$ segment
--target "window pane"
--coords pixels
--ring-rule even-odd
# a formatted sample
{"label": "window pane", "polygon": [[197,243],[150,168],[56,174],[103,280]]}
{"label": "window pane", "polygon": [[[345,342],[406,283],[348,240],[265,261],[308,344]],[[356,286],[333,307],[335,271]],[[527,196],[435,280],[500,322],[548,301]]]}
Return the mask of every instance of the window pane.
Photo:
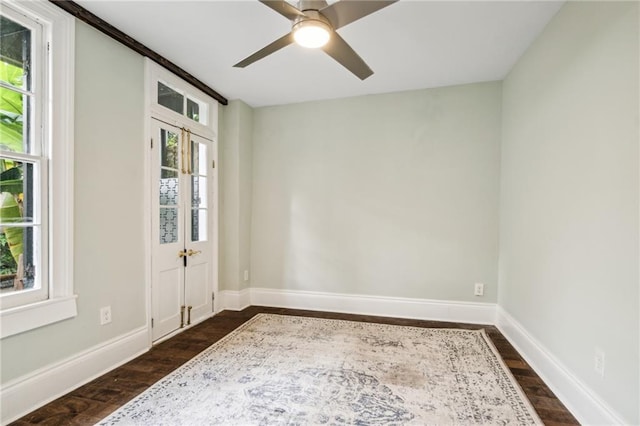
{"label": "window pane", "polygon": [[35,164],[4,157],[0,157],[0,247],[1,251],[0,280],[0,289],[3,295],[17,291],[28,290],[40,287],[40,281],[36,278],[39,272],[40,246],[40,226],[23,226],[33,222],[34,212],[36,207],[34,203],[37,178]]}
{"label": "window pane", "polygon": [[0,176],[0,224],[5,224],[27,222],[33,222],[34,212],[34,194],[36,177],[34,164],[12,160],[8,158],[0,157]]}
{"label": "window pane", "polygon": [[178,149],[179,144],[178,135],[174,133],[161,129],[161,166],[172,168],[178,170],[178,161],[179,156]]}
{"label": "window pane", "polygon": [[191,142],[191,166],[192,174],[196,175],[199,174],[199,167],[200,163],[199,159],[200,155],[199,148],[200,144],[196,142],[192,141]]}
{"label": "window pane", "polygon": [[31,31],[20,24],[11,20],[4,16],[0,16],[0,80],[16,87],[27,90],[31,90],[30,66],[31,60]]}
{"label": "window pane", "polygon": [[178,208],[170,208],[160,207],[160,244],[174,243],[178,241]]}
{"label": "window pane", "polygon": [[178,204],[179,185],[178,176],[178,172],[170,171],[166,170],[162,170],[162,175],[160,180],[160,184],[159,201],[161,206],[177,206]]}
{"label": "window pane", "polygon": [[206,144],[198,143],[192,141],[191,154],[191,168],[194,175],[207,175],[207,168],[206,164],[207,160],[206,150],[207,148]]}
{"label": "window pane", "polygon": [[184,110],[184,99],[183,95],[169,87],[165,85],[158,81],[158,104],[162,105],[182,115]]}
{"label": "window pane", "polygon": [[2,150],[22,153],[30,153],[29,134],[29,114],[27,113],[29,106],[31,100],[29,96],[13,90],[2,87],[0,87],[0,147]]}
{"label": "window pane", "polygon": [[41,288],[41,282],[38,276],[39,272],[40,234],[40,228],[36,226],[29,227],[3,226],[0,232],[0,294],[3,295],[14,293],[19,291]]}
{"label": "window pane", "polygon": [[191,240],[195,242],[196,241],[207,241],[207,209],[192,209],[192,219]]}
{"label": "window pane", "polygon": [[206,196],[207,192],[207,184],[206,177],[193,176],[191,177],[192,185],[192,207],[197,208],[207,208],[207,200]]}
{"label": "window pane", "polygon": [[198,103],[188,98],[187,99],[187,117],[197,122],[201,121],[200,120],[200,115],[199,113],[200,107]]}

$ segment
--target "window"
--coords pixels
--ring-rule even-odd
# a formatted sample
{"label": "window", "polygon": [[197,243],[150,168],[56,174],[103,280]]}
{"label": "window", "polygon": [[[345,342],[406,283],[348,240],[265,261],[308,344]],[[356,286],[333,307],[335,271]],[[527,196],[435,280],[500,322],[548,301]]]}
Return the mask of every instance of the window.
{"label": "window", "polygon": [[71,277],[73,253],[71,249],[73,165],[72,161],[73,107],[73,31],[74,20],[56,7],[43,2],[9,2],[4,2],[0,15],[0,317],[2,321],[1,338],[76,315],[76,310]]}
{"label": "window", "polygon": [[194,121],[207,126],[207,103],[198,100],[188,95],[183,94],[180,90],[172,88],[164,82],[158,81],[157,84],[157,103],[181,115],[185,116]]}
{"label": "window", "polygon": [[2,251],[0,269],[0,293],[3,308],[47,299],[48,290],[42,279],[47,264],[41,261],[46,254],[47,238],[41,231],[46,227],[46,215],[42,215],[42,207],[46,205],[46,177],[42,174],[46,153],[43,146],[42,127],[35,124],[42,119],[39,113],[41,109],[43,83],[40,79],[44,73],[37,71],[42,65],[35,59],[42,55],[41,38],[42,26],[35,21],[13,13],[8,8],[0,18],[1,37],[0,52],[0,145],[1,150],[0,161],[0,247]]}

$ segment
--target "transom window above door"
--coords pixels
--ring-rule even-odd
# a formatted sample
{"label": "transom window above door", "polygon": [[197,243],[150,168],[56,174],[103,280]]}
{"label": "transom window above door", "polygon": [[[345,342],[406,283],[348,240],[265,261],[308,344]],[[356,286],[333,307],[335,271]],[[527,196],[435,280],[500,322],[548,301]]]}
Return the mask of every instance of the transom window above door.
{"label": "transom window above door", "polygon": [[179,90],[162,81],[157,81],[157,103],[175,112],[203,125],[207,125],[208,109],[208,104],[199,100],[194,97]]}

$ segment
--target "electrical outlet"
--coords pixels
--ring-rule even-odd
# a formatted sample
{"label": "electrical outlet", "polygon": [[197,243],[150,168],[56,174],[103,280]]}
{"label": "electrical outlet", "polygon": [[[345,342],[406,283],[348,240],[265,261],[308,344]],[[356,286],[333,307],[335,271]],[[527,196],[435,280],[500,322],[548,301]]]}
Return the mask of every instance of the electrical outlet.
{"label": "electrical outlet", "polygon": [[100,308],[100,324],[103,325],[110,323],[111,323],[112,320],[111,309],[110,305],[105,307]]}
{"label": "electrical outlet", "polygon": [[248,281],[249,279],[249,270],[245,270],[244,273],[244,281]]}
{"label": "electrical outlet", "polygon": [[474,288],[474,295],[477,296],[483,296],[484,292],[484,284],[482,283],[475,283]]}
{"label": "electrical outlet", "polygon": [[597,374],[602,377],[604,377],[605,371],[605,354],[603,350],[599,348],[595,347],[594,365],[594,369]]}

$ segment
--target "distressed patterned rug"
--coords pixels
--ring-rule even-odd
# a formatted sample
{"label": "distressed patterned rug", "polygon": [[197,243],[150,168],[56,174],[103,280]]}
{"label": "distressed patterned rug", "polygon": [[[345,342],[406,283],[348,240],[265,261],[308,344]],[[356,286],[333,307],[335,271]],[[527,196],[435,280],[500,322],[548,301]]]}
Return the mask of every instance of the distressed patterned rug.
{"label": "distressed patterned rug", "polygon": [[483,330],[437,329],[265,314],[261,313],[166,377],[102,421],[100,425],[306,425],[333,424],[366,425],[380,424],[459,424],[510,424],[525,425],[542,423]]}

